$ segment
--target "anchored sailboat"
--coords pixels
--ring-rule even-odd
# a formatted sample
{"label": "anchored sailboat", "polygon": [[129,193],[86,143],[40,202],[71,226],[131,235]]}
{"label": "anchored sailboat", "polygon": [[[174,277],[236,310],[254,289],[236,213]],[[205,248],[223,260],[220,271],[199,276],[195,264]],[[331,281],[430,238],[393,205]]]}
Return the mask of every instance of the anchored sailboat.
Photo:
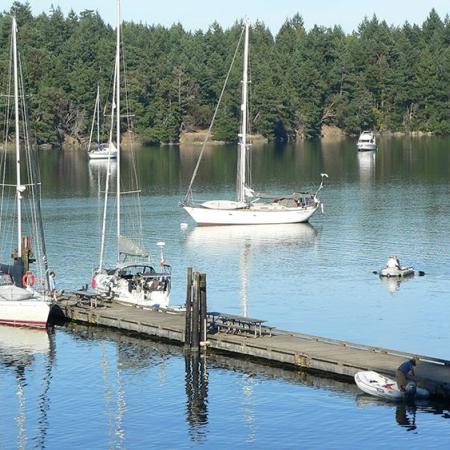
{"label": "anchored sailboat", "polygon": [[[164,261],[164,242],[157,242],[160,249],[160,269],[156,270],[149,260],[149,253],[145,250],[142,240],[142,232],[140,204],[139,197],[140,191],[137,187],[137,178],[134,170],[136,189],[128,192],[121,192],[121,145],[120,141],[121,109],[120,105],[121,71],[120,31],[121,27],[120,12],[120,1],[116,0],[117,9],[116,50],[113,101],[112,115],[116,122],[116,140],[115,145],[117,149],[116,188],[116,231],[117,259],[115,267],[106,269],[104,261],[109,189],[111,171],[110,158],[108,158],[101,239],[99,267],[95,270],[91,286],[103,297],[123,303],[143,307],[167,307],[169,303],[171,284],[171,267]],[[139,223],[134,226],[135,237],[124,236],[122,229],[122,198],[124,194],[134,196],[136,209],[133,219]],[[113,134],[111,130],[110,139],[111,146]],[[127,113],[127,118],[131,117]]]}
{"label": "anchored sailboat", "polygon": [[[249,38],[249,24],[246,22],[244,29],[244,50],[242,88],[241,121],[239,137],[239,149],[237,173],[237,201],[225,200],[213,200],[199,203],[192,200],[192,188],[205,146],[205,141],[186,195],[181,205],[199,225],[230,225],[299,223],[308,221],[321,204],[318,195],[323,186],[324,179],[327,175],[321,174],[322,179],[319,187],[314,193],[308,192],[295,193],[287,195],[273,195],[256,192],[250,185],[249,166],[248,154],[249,150],[247,126],[248,120],[248,82]],[[212,123],[208,133],[208,138],[212,127]]]}
{"label": "anchored sailboat", "polygon": [[[108,144],[102,143],[100,137],[100,89],[98,85],[95,104],[88,145],[87,147],[89,159],[93,160],[100,159],[113,159],[117,158],[117,149],[112,142],[112,134],[113,124],[111,124],[111,129],[110,136]],[[93,136],[95,123],[96,123],[96,141],[93,146],[92,143]]]}
{"label": "anchored sailboat", "polygon": [[[14,97],[14,112],[10,112],[10,101],[7,102],[5,137],[1,162],[0,233],[2,258],[8,252],[13,258],[13,264],[0,264],[0,323],[20,326],[43,327],[47,325],[51,307],[51,282],[49,273],[40,207],[40,184],[34,156],[29,137],[29,127],[21,66],[17,46],[17,23],[13,16],[11,33],[12,61],[10,77],[14,80],[8,84],[13,91],[13,96],[8,93],[7,98]],[[8,171],[7,163],[8,155],[7,145],[10,125],[8,118],[14,114],[15,132],[15,160],[14,169]],[[11,254],[11,248],[6,244],[9,239],[16,240],[17,246]],[[8,184],[7,175],[15,170],[15,183]],[[13,193],[15,200],[8,201],[7,197],[8,191]],[[32,273],[32,263],[36,263],[37,273]],[[15,222],[16,230],[11,225]],[[25,223],[28,217],[30,223]],[[26,178],[22,177],[26,171]]]}

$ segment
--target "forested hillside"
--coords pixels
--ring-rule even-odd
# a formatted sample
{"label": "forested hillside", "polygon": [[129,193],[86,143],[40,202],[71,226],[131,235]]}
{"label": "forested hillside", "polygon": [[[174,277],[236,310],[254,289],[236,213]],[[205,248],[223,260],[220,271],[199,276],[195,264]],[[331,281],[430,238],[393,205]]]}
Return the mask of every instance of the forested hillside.
{"label": "forested hillside", "polygon": [[[276,140],[295,140],[320,136],[322,125],[334,125],[351,134],[365,128],[374,128],[380,131],[419,131],[450,134],[450,18],[441,18],[433,9],[422,26],[405,24],[401,27],[392,27],[374,17],[363,21],[353,33],[345,34],[340,27],[326,28],[317,26],[306,32],[301,15],[288,19],[275,36],[262,22],[253,25],[250,38],[251,118],[252,131]],[[38,143],[61,144],[67,136],[83,142],[89,133],[91,117],[98,82],[105,102],[111,92],[115,40],[114,29],[93,11],[63,15],[59,8],[33,18],[30,5],[15,2],[10,10],[0,14],[0,86],[2,95],[7,92],[7,75],[9,68],[10,14],[16,14],[33,129]],[[123,37],[127,70],[129,99],[138,135],[146,142],[178,142],[181,132],[208,127],[242,28],[240,23],[225,31],[216,22],[206,31],[187,32],[180,24],[169,28],[124,22]],[[235,140],[239,118],[241,63],[239,58],[232,73],[214,131],[215,139]]]}

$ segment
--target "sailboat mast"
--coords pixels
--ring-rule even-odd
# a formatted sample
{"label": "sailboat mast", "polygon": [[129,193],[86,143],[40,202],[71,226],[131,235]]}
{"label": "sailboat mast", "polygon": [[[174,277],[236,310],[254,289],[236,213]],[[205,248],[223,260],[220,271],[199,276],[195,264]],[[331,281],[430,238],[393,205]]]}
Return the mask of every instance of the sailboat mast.
{"label": "sailboat mast", "polygon": [[97,89],[96,107],[97,109],[97,144],[100,145],[100,88],[98,84]]}
{"label": "sailboat mast", "polygon": [[117,31],[116,54],[116,111],[117,155],[117,173],[116,177],[117,181],[117,260],[120,261],[120,245],[119,243],[121,230],[120,213],[120,193],[121,189],[120,180],[121,180],[120,173],[120,112],[120,25],[121,21],[120,16],[120,1],[117,0],[116,4],[117,14]]}
{"label": "sailboat mast", "polygon": [[247,119],[248,87],[248,69],[249,47],[249,22],[247,21],[245,25],[244,51],[243,68],[242,91],[241,117],[240,150],[238,173],[238,202],[246,202],[245,190],[246,180],[247,144]]}
{"label": "sailboat mast", "polygon": [[18,70],[17,45],[16,38],[16,33],[17,29],[15,16],[12,19],[12,35],[13,55],[14,77],[14,89],[15,111],[15,123],[16,157],[16,185],[17,207],[17,233],[18,242],[17,255],[20,259],[22,256],[22,233],[21,214],[22,216],[21,203],[22,196],[21,193],[22,188],[21,185],[21,179],[20,144],[19,115]]}

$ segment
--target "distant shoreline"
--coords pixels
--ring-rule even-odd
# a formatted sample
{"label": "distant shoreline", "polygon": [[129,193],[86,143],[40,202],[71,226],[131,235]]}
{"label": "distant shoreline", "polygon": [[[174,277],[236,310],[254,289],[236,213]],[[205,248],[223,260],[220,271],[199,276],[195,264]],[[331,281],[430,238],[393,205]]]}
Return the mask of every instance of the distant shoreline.
{"label": "distant shoreline", "polygon": [[[182,146],[202,146],[207,135],[207,130],[199,130],[194,132],[182,132],[180,142],[164,143],[146,143],[136,134],[134,144],[141,146],[159,146],[163,147]],[[347,139],[355,139],[359,136],[357,134],[351,135],[347,134],[335,127],[328,127],[319,138],[300,140],[296,142],[292,141],[288,143],[296,143],[314,141],[318,140],[331,142]],[[391,131],[374,131],[377,137],[388,137],[396,138],[409,137],[414,138],[437,137],[442,136],[432,132],[413,131],[409,132]],[[87,144],[84,142],[79,142],[73,139],[68,139],[60,146],[45,144],[36,145],[41,150],[49,150],[62,148],[69,150],[85,150]],[[249,140],[252,145],[262,145],[272,142],[260,134],[249,135]],[[210,138],[207,144],[208,146],[231,145],[236,144],[236,142],[229,142],[217,140]],[[130,149],[131,140],[124,136],[122,139],[122,146],[124,150]],[[9,142],[6,147],[10,150],[15,149],[14,142]],[[0,149],[4,149],[4,144],[0,144]]]}

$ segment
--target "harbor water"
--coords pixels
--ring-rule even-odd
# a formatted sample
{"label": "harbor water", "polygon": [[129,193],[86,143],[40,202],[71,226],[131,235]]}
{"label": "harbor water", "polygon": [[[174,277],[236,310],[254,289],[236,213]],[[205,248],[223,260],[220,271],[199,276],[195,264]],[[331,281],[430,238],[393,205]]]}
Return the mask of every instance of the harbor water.
{"label": "harbor water", "polygon": [[[450,279],[449,235],[450,197],[450,156],[448,138],[382,138],[377,152],[357,152],[354,140],[312,142],[298,145],[264,145],[252,147],[253,186],[261,192],[288,193],[317,189],[323,171],[329,175],[320,197],[324,205],[323,215],[319,210],[308,224],[265,226],[196,227],[180,206],[201,148],[157,147],[135,149],[142,190],[142,214],[146,247],[159,259],[157,241],[165,241],[165,258],[173,267],[172,304],[184,302],[186,267],[207,273],[209,309],[267,320],[270,325],[289,330],[450,359],[448,330]],[[450,445],[450,406],[431,403],[406,406],[377,401],[359,393],[354,384],[212,354],[199,359],[185,358],[180,348],[112,331],[70,324],[50,332],[0,329],[0,448],[196,448],[358,448],[436,448]],[[56,270],[58,289],[74,290],[91,281],[92,269],[97,265],[106,162],[88,160],[83,151],[40,151],[39,155],[43,193],[43,209],[50,265]],[[234,199],[236,152],[234,146],[213,146],[207,149],[194,188],[194,199]],[[391,254],[399,257],[402,264],[425,272],[425,276],[403,280],[381,279],[372,272],[380,269]],[[130,152],[123,152],[123,175],[130,169]],[[106,252],[112,263],[114,252],[112,235]],[[109,231],[114,231],[114,214],[111,210]]]}

